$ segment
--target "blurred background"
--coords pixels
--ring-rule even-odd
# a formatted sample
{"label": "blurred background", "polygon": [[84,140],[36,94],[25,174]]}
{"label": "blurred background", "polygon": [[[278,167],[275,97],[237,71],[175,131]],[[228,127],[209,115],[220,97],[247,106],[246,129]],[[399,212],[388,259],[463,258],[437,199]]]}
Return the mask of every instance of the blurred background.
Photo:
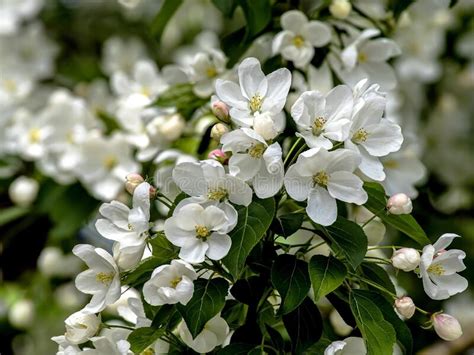
{"label": "blurred background", "polygon": [[[175,161],[190,155],[199,156],[199,145],[209,126],[205,111],[195,115],[185,123],[173,118],[173,112],[164,112],[159,136],[146,147],[138,147],[119,134],[125,130],[128,138],[136,132],[120,118],[133,116],[135,108],[125,104],[127,87],[145,83],[150,92],[141,92],[150,99],[178,81],[180,73],[170,63],[186,66],[194,54],[203,48],[222,48],[230,58],[230,36],[243,25],[243,14],[237,10],[231,20],[224,19],[211,0],[184,0],[163,31],[156,15],[163,3],[158,0],[0,0],[0,354],[54,354],[58,346],[49,339],[64,332],[64,319],[88,301],[74,286],[74,278],[84,265],[70,252],[76,243],[85,242],[106,248],[112,247],[95,232],[93,225],[100,204],[111,199],[126,201],[129,197],[123,190],[123,174],[107,174],[107,190],[95,175],[97,169],[92,155],[109,149],[120,158],[109,159],[109,172],[119,167],[124,171],[141,171],[158,185]],[[406,172],[398,183],[415,199],[413,214],[433,242],[446,231],[461,234],[451,247],[465,250],[467,270],[462,274],[470,281],[470,291],[452,298],[443,304],[444,310],[458,318],[466,334],[454,343],[441,343],[434,332],[423,330],[415,319],[408,321],[414,335],[416,351],[427,354],[474,354],[474,217],[473,213],[474,179],[474,1],[418,1],[402,12],[395,23],[387,1],[360,0],[352,2],[354,7],[362,8],[375,23],[387,24],[387,35],[395,40],[403,53],[392,61],[399,81],[396,89],[388,93],[389,105],[385,115],[401,124],[406,138],[402,151],[384,162],[387,172],[396,178],[400,168]],[[437,302],[429,303],[415,275],[399,274],[399,285],[427,310],[440,308]],[[244,50],[263,61],[271,62],[271,32],[257,38]],[[388,228],[383,244],[407,245],[407,241]],[[290,1],[276,1],[272,9],[274,18],[286,9]],[[51,139],[48,126],[64,127],[63,138]],[[134,67],[139,60],[150,64],[141,76]],[[153,162],[136,156],[136,151],[158,157]],[[301,1],[303,7],[312,8],[322,1]],[[117,305],[107,310],[110,318],[117,317]],[[176,153],[160,158],[159,151],[170,149]],[[83,138],[84,132],[97,131],[96,136]],[[165,127],[176,133],[171,136]]]}

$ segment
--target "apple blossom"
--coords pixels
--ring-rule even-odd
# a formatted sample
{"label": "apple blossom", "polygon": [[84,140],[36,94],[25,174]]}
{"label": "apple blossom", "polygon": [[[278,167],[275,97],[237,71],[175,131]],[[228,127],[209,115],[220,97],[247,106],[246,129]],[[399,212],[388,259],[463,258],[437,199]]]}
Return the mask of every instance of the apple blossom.
{"label": "apple blossom", "polygon": [[193,282],[198,276],[191,265],[181,260],[172,260],[170,265],[161,265],[153,271],[150,279],[143,285],[143,294],[146,302],[152,305],[174,304],[179,302],[180,304],[186,305],[192,297],[194,290]]}
{"label": "apple blossom", "polygon": [[359,156],[350,150],[342,149],[331,152],[317,148],[313,148],[301,154],[298,158],[297,162],[289,168],[285,176],[285,187],[289,196],[298,201],[308,200],[306,210],[309,216],[314,222],[326,226],[333,224],[336,220],[337,216],[337,212],[336,199],[343,201],[360,205],[367,201],[367,194],[362,187],[363,183],[353,172],[357,167],[360,161]]}
{"label": "apple blossom", "polygon": [[24,207],[30,206],[35,200],[39,190],[39,184],[35,179],[24,176],[20,176],[13,181],[9,187],[8,191],[11,201],[17,205]]}
{"label": "apple blossom", "polygon": [[432,323],[435,330],[439,337],[447,341],[452,341],[457,339],[463,335],[463,332],[461,326],[456,318],[448,314],[443,313],[439,314],[434,314],[431,318]]}
{"label": "apple blossom", "polygon": [[217,100],[219,99],[215,96],[214,95],[211,99],[211,109],[213,114],[221,121],[226,123],[230,123],[229,116],[229,108],[224,102]]}
{"label": "apple blossom", "polygon": [[395,300],[395,307],[398,313],[407,319],[410,319],[414,314],[416,309],[413,301],[410,297],[406,296],[405,296]]}
{"label": "apple blossom", "polygon": [[215,141],[220,141],[220,140],[222,136],[230,131],[228,126],[221,123],[216,123],[212,128],[210,134],[212,139],[217,140]]}
{"label": "apple blossom", "polygon": [[229,221],[224,211],[215,206],[210,206],[204,207],[196,203],[191,203],[183,206],[170,217],[166,221],[164,227],[166,238],[175,245],[181,248],[179,255],[180,258],[190,263],[199,263],[203,262],[206,256],[213,260],[219,260],[226,256],[230,249],[231,243],[230,237],[226,234],[229,230]]}
{"label": "apple blossom", "polygon": [[139,174],[135,173],[130,173],[125,177],[126,181],[125,184],[125,188],[129,193],[133,195],[135,188],[139,185],[144,182],[144,181],[143,177]]}
{"label": "apple blossom", "polygon": [[199,97],[209,97],[214,91],[214,85],[215,81],[225,70],[227,59],[222,51],[215,49],[210,49],[205,52],[200,52],[196,54],[190,64],[189,76],[192,82],[194,83],[193,90]]}
{"label": "apple blossom", "polygon": [[79,311],[69,316],[65,321],[66,331],[65,336],[67,341],[72,344],[79,344],[83,343],[87,341],[95,335],[99,330],[101,322],[101,317],[91,313],[87,313],[83,311]]}
{"label": "apple blossom", "polygon": [[226,321],[218,314],[209,320],[204,327],[200,334],[193,338],[184,320],[178,327],[179,335],[184,343],[196,352],[203,353],[207,353],[213,350],[217,346],[222,345],[226,339],[229,333],[229,327]]}
{"label": "apple blossom", "polygon": [[406,272],[413,271],[419,266],[420,262],[420,256],[419,252],[415,249],[411,248],[402,248],[395,251],[392,256],[391,260],[392,264],[395,268],[400,269]]}
{"label": "apple blossom", "polygon": [[461,236],[451,233],[445,233],[432,245],[428,245],[423,248],[420,265],[420,274],[422,278],[424,290],[429,297],[435,300],[439,300],[446,299],[453,295],[464,291],[468,286],[468,281],[463,277],[456,273],[462,271],[466,268],[462,260],[467,256],[464,251],[456,249],[446,251],[445,248],[450,245],[454,238]]}
{"label": "apple blossom", "polygon": [[411,213],[412,209],[413,209],[411,200],[406,194],[402,193],[398,193],[398,194],[393,195],[388,199],[387,204],[387,209],[390,214],[398,215]]}

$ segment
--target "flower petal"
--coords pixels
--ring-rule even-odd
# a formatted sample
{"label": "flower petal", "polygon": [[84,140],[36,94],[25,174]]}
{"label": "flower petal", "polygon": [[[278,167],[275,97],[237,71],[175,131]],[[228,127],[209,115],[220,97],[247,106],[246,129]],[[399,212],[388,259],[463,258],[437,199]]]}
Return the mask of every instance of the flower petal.
{"label": "flower petal", "polygon": [[336,200],[332,197],[330,195],[327,190],[321,187],[317,186],[311,190],[308,199],[306,210],[309,216],[314,222],[324,226],[328,226],[332,224],[336,221],[337,215],[337,207]]}
{"label": "flower petal", "polygon": [[226,256],[230,250],[231,244],[231,238],[227,234],[213,233],[207,240],[209,247],[206,254],[210,259],[215,260],[219,260]]}

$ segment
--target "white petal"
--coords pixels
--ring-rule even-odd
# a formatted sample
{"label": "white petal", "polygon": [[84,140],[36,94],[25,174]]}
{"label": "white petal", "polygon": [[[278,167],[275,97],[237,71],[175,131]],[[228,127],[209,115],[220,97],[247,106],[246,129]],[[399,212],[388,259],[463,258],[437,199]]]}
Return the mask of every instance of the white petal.
{"label": "white petal", "polygon": [[337,171],[348,171],[352,172],[357,168],[361,160],[359,155],[352,150],[346,149],[339,149],[332,152],[326,152],[325,150],[321,150],[320,155],[326,157],[325,159],[329,160],[326,170],[326,172],[331,173]]}
{"label": "white petal", "polygon": [[124,204],[118,201],[114,201],[102,204],[99,209],[100,214],[106,218],[114,222],[118,226],[122,228],[126,228],[128,221],[128,216],[130,209]]}
{"label": "white petal", "polygon": [[195,230],[190,231],[186,231],[177,226],[178,221],[176,217],[169,217],[165,222],[164,227],[164,231],[167,239],[172,243],[177,246],[182,246],[186,244],[190,239],[195,238]]}
{"label": "white petal", "polygon": [[281,68],[273,72],[267,76],[268,88],[262,107],[262,111],[269,111],[275,114],[282,110],[285,105],[288,94],[291,84],[291,74],[289,70],[285,68]]}
{"label": "white petal", "polygon": [[[448,297],[462,292],[466,290],[468,286],[468,281],[463,277],[457,274],[448,275],[444,275],[440,276],[431,274],[430,276],[433,282],[437,285],[438,289],[448,292]],[[449,297],[443,298],[434,298],[437,299],[444,299]],[[441,297],[440,294],[436,296]],[[443,294],[444,296],[444,291]]]}
{"label": "white petal", "polygon": [[370,61],[380,62],[385,61],[393,57],[401,54],[401,51],[398,45],[392,40],[384,38],[380,38],[378,39],[372,40],[364,44],[361,48],[361,52],[365,53]]}
{"label": "white petal", "polygon": [[461,250],[454,249],[443,252],[440,256],[438,256],[434,259],[433,263],[440,264],[444,269],[443,275],[452,275],[453,273],[460,272],[466,269],[466,267],[463,262],[463,260],[466,256],[465,252]]}
{"label": "white petal", "polygon": [[230,195],[228,197],[230,202],[240,205],[247,206],[251,203],[252,199],[252,191],[250,187],[243,180],[233,176],[227,175],[225,182],[225,187]]}
{"label": "white petal", "polygon": [[210,259],[215,260],[219,260],[226,256],[230,250],[231,244],[231,238],[226,234],[212,233],[210,237],[207,240],[209,247],[206,254]]}
{"label": "white petal", "polygon": [[321,187],[317,186],[311,190],[309,195],[307,204],[306,211],[308,215],[314,222],[324,226],[328,226],[332,224],[336,221],[337,215],[337,207],[336,200],[330,196],[327,190]]}
{"label": "white petal", "polygon": [[435,252],[437,252],[443,250],[451,244],[454,239],[460,237],[459,235],[452,233],[444,233],[433,245]]}
{"label": "white petal", "polygon": [[281,17],[281,25],[284,30],[287,30],[297,34],[302,30],[304,25],[308,23],[308,18],[300,11],[296,10],[292,10],[284,13]]}
{"label": "white petal", "polygon": [[366,192],[362,189],[363,184],[362,180],[351,172],[343,171],[336,171],[330,175],[329,182],[327,187],[330,195],[335,198],[345,202],[354,203],[360,205],[366,202],[368,197]]}
{"label": "white petal", "polygon": [[384,170],[384,166],[377,157],[371,156],[362,146],[360,149],[361,162],[359,166],[360,171],[367,177],[376,181],[383,181],[386,177]]}
{"label": "white petal", "polygon": [[147,220],[148,221],[150,217],[150,189],[151,187],[149,183],[145,182],[144,182],[137,186],[133,194],[133,207],[136,208],[140,208],[145,214],[145,216]]}
{"label": "white petal", "polygon": [[397,81],[394,69],[390,65],[385,62],[371,62],[367,63],[361,64],[361,68],[366,72],[370,79],[372,83],[378,83],[384,91],[388,91],[393,89],[396,87]]}
{"label": "white petal", "polygon": [[368,133],[368,137],[366,141],[361,143],[372,156],[384,156],[399,150],[403,141],[403,137],[400,126],[385,119],[384,119],[378,124],[370,125],[366,127]]}
{"label": "white petal", "polygon": [[257,174],[260,169],[260,166],[263,165],[260,158],[254,158],[247,154],[237,153],[238,154],[233,154],[229,160],[229,165],[230,173],[235,176],[241,179],[246,181],[251,179]]}
{"label": "white petal", "polygon": [[322,22],[318,21],[311,21],[304,26],[302,34],[305,39],[310,42],[313,46],[317,47],[321,47],[325,45],[330,42],[331,36],[331,31],[329,26]]}
{"label": "white petal", "polygon": [[232,107],[238,108],[244,110],[248,108],[248,103],[246,99],[242,95],[239,85],[233,82],[220,79],[216,79],[216,93],[220,100],[221,100],[228,105]]}
{"label": "white petal", "polygon": [[226,227],[227,222],[227,218],[224,212],[219,208],[213,205],[206,207],[202,214],[203,221],[205,226],[213,230],[219,230]]}
{"label": "white petal", "polygon": [[190,162],[184,162],[175,166],[172,173],[173,179],[180,189],[187,194],[191,196],[199,196],[207,194],[207,183],[202,170],[200,163]]}
{"label": "white petal", "polygon": [[200,263],[204,261],[206,253],[209,247],[208,243],[199,241],[197,238],[194,243],[183,246],[180,251],[179,256],[182,259],[192,264],[196,263]]}
{"label": "white petal", "polygon": [[285,176],[284,181],[285,187],[287,192],[289,196],[298,201],[303,201],[307,199],[313,184],[312,177],[304,176],[300,176],[294,164],[288,170]]}
{"label": "white petal", "polygon": [[240,84],[242,95],[249,100],[256,94],[258,94],[262,97],[266,95],[267,89],[267,81],[263,72],[260,66],[260,62],[255,58],[247,58],[239,65],[238,70],[239,82]]}

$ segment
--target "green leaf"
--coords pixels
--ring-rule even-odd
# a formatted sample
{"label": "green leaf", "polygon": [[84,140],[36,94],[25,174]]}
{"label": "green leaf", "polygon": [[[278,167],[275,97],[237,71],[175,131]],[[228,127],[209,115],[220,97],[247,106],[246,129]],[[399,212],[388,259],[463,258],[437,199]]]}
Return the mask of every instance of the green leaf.
{"label": "green leaf", "polygon": [[0,215],[0,226],[2,226],[15,220],[16,219],[21,217],[25,215],[30,211],[28,208],[16,206],[14,206],[9,208],[3,209]]}
{"label": "green leaf", "polygon": [[[362,271],[366,277],[368,279],[378,284],[394,294],[396,294],[395,288],[389,276],[385,270],[381,267],[373,263],[362,263],[361,266]],[[391,296],[386,295],[389,297]]]}
{"label": "green leaf", "polygon": [[402,232],[422,246],[429,244],[431,244],[424,231],[412,216],[407,214],[405,215],[399,215],[387,214],[385,211],[387,200],[385,192],[382,186],[377,183],[365,183],[364,188],[368,195],[368,201],[364,206],[373,213],[385,222]]}
{"label": "green leaf", "polygon": [[232,240],[232,244],[229,253],[224,257],[222,261],[234,278],[238,279],[245,265],[246,260],[251,251],[260,240],[268,229],[274,215],[275,203],[273,198],[263,200],[257,198],[248,206],[239,206],[236,208],[238,212],[238,222],[233,231],[229,234]]}
{"label": "green leaf", "polygon": [[185,321],[188,328],[194,338],[201,332],[207,322],[218,313],[221,311],[225,303],[225,298],[228,293],[228,289],[229,285],[227,281],[222,278],[216,278],[214,279],[199,279],[194,282],[194,291],[192,299],[184,306],[184,305],[179,304],[177,308]]}
{"label": "green leaf", "polygon": [[292,353],[297,354],[302,354],[307,349],[318,341],[322,334],[322,319],[318,309],[311,299],[307,297],[299,307],[292,312],[283,316],[283,322],[292,342]]}
{"label": "green leaf", "polygon": [[183,2],[183,0],[164,0],[159,12],[158,12],[151,25],[151,31],[154,36],[159,40],[164,31],[166,26],[168,22],[181,5]]}
{"label": "green leaf", "polygon": [[359,296],[371,300],[379,309],[382,313],[385,320],[391,324],[395,330],[396,334],[399,344],[402,348],[404,354],[412,354],[413,341],[410,329],[408,327],[399,317],[394,311],[393,304],[388,301],[382,295],[377,292],[370,291],[366,290],[358,290]]}
{"label": "green leaf", "polygon": [[367,238],[362,228],[357,224],[342,217],[338,217],[334,224],[326,228],[328,235],[327,235],[332,245],[334,244],[339,252],[343,253],[350,265],[355,269],[363,260],[366,254],[368,245]]}
{"label": "green leaf", "polygon": [[337,259],[331,256],[327,257],[322,255],[314,255],[309,262],[309,273],[314,293],[314,296],[316,301],[338,288],[342,283],[347,274],[347,270],[344,264]]}
{"label": "green leaf", "polygon": [[367,350],[367,354],[370,355],[391,354],[393,350],[393,346],[396,341],[396,334],[393,326],[385,320],[383,314],[375,303],[361,290],[353,290],[350,294],[350,304],[352,312],[355,317],[357,325],[366,343]]}
{"label": "green leaf", "polygon": [[415,0],[390,0],[388,8],[392,10],[395,19],[398,19],[402,12],[406,10]]}
{"label": "green leaf", "polygon": [[131,346],[131,351],[136,354],[140,354],[141,352],[145,350],[151,345],[160,337],[164,334],[164,329],[157,329],[150,327],[145,327],[136,329],[130,333],[127,339]]}
{"label": "green leaf", "polygon": [[194,111],[206,104],[210,100],[203,98],[197,97],[194,93],[193,89],[193,85],[188,83],[181,83],[173,86],[168,89],[159,96],[157,100],[152,103],[152,106],[167,107],[175,107],[180,114],[189,119]]}
{"label": "green leaf", "polygon": [[122,284],[127,285],[133,287],[144,283],[149,280],[152,273],[155,268],[169,261],[163,261],[163,259],[157,258],[152,256],[148,258],[141,261],[136,268],[130,271],[124,272],[121,279]]}
{"label": "green leaf", "polygon": [[247,23],[247,29],[246,38],[249,39],[253,38],[265,29],[265,28],[270,22],[272,17],[271,8],[271,4],[269,0],[238,0],[243,10]]}
{"label": "green leaf", "polygon": [[172,260],[177,258],[179,250],[180,249],[167,240],[165,236],[159,233],[157,236],[149,240],[149,244],[151,245],[152,249],[152,255],[156,258],[162,261],[163,264],[168,263]]}
{"label": "green leaf", "polygon": [[280,308],[278,312],[281,314],[286,314],[292,311],[300,305],[306,297],[311,285],[308,270],[308,266],[305,261],[297,259],[294,255],[284,254],[279,256],[278,256],[273,265],[271,272],[271,281],[273,285],[278,291],[282,299]]}
{"label": "green leaf", "polygon": [[274,219],[272,223],[271,228],[275,233],[282,236],[286,238],[290,236],[299,230],[303,222],[304,217],[304,213],[289,213],[287,214],[281,215]]}
{"label": "green leaf", "polygon": [[233,14],[235,9],[237,6],[237,0],[212,0],[213,4],[224,14],[224,16],[231,18]]}

